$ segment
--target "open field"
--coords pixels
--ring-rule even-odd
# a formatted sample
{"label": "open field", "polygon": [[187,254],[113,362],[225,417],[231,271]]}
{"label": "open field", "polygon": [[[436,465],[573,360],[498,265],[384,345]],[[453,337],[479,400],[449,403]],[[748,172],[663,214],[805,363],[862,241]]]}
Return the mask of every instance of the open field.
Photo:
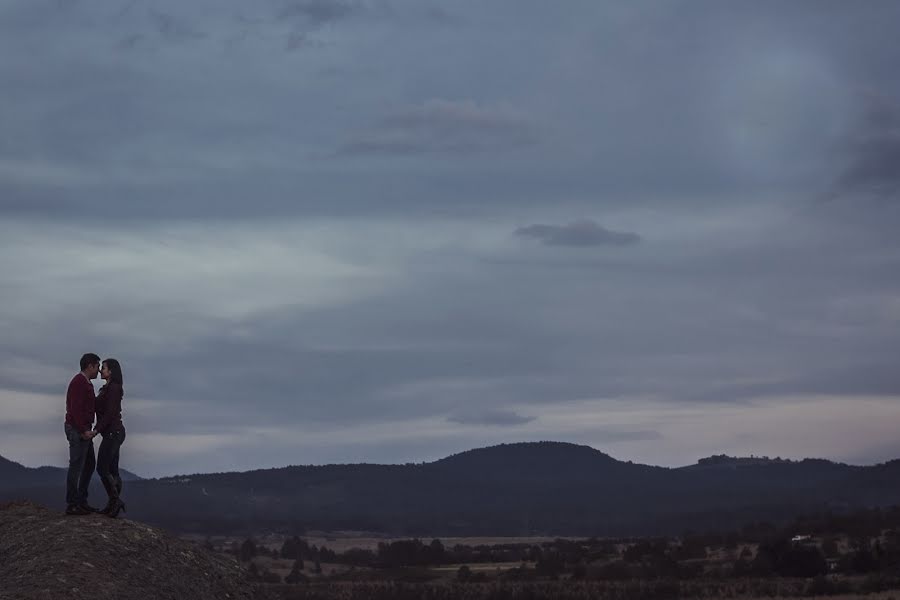
{"label": "open field", "polygon": [[509,537],[404,538],[360,532],[307,532],[306,536],[261,535],[242,539],[234,537],[205,538],[203,543],[235,556],[248,567],[250,578],[279,600],[380,600],[584,600],[595,597],[616,600],[667,600],[671,598],[863,598],[900,600],[900,535],[895,512],[862,512],[837,516],[806,517],[778,528],[770,524],[755,524],[733,532],[686,533],[676,537],[573,538],[541,536]]}
{"label": "open field", "polygon": [[[407,537],[381,535],[365,532],[338,532],[314,532],[297,536],[312,546],[323,547],[339,553],[352,549],[377,550],[379,544],[388,543],[410,539]],[[576,540],[584,538],[551,536],[504,536],[476,537],[439,537],[446,548],[458,545],[471,546],[517,544],[538,545],[560,539]],[[226,548],[235,542],[239,543],[247,538],[239,536],[206,536],[195,534],[186,534],[179,537],[202,544],[208,540],[217,548]],[[272,534],[253,536],[257,544],[272,549],[279,549],[288,536]],[[421,541],[427,542],[434,538],[430,536],[422,536]]]}
{"label": "open field", "polygon": [[[345,536],[338,534],[323,534],[319,535],[312,535],[298,536],[310,544],[328,548],[337,552],[341,552],[353,548],[369,550],[377,550],[379,543],[389,543],[409,539],[409,537]],[[564,538],[544,536],[542,537],[533,536],[529,537],[440,537],[441,542],[447,547],[452,547],[457,545],[472,546],[513,544],[539,544],[553,541],[557,539],[580,539],[578,538]],[[423,542],[427,542],[434,538],[426,536],[421,538]]]}
{"label": "open field", "polygon": [[742,589],[738,586],[725,587],[717,586],[685,588],[667,582],[639,581],[621,585],[590,582],[548,582],[528,584],[426,584],[374,583],[313,584],[298,586],[272,586],[265,591],[271,600],[602,600],[668,600],[672,598],[714,600],[766,600],[804,597],[834,600],[900,600],[900,590],[866,593],[854,593],[825,596],[804,594],[803,588],[773,585],[766,590]]}

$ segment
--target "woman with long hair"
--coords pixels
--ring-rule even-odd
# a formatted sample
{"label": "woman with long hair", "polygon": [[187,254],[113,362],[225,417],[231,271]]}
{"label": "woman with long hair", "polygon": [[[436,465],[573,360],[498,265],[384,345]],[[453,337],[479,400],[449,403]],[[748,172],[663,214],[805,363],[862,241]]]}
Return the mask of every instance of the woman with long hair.
{"label": "woman with long hair", "polygon": [[108,496],[108,504],[100,512],[112,518],[117,517],[120,511],[125,511],[125,504],[121,501],[122,483],[118,467],[121,446],[126,434],[122,420],[123,378],[120,364],[116,359],[108,358],[101,363],[100,375],[106,382],[97,396],[95,406],[97,421],[94,431],[103,436],[97,457],[97,471]]}

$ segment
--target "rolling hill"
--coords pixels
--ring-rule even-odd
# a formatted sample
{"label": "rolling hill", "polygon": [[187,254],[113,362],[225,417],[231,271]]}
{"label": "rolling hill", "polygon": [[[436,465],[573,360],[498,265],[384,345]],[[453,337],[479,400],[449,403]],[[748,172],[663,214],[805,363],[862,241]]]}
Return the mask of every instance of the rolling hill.
{"label": "rolling hill", "polygon": [[[198,474],[129,482],[125,492],[131,516],[181,531],[216,532],[300,531],[306,529],[343,529],[377,531],[406,535],[647,535],[680,533],[686,530],[731,529],[753,521],[785,521],[798,514],[900,504],[900,459],[873,466],[854,466],[817,459],[799,461],[715,456],[682,468],[666,468],[621,461],[588,446],[556,442],[530,442],[475,449],[428,463],[397,465],[357,464],[288,467],[241,472]],[[59,488],[0,489],[0,499],[26,499],[59,505]]]}

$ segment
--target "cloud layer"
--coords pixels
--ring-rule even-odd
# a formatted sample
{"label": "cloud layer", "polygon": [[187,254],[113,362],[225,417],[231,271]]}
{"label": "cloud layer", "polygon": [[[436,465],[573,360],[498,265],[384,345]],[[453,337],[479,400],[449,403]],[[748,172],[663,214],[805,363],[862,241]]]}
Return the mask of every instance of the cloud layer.
{"label": "cloud layer", "polygon": [[576,2],[563,11],[542,2],[437,2],[313,0],[137,2],[17,0],[0,5],[0,147],[0,454],[30,465],[65,462],[61,432],[62,391],[85,350],[117,357],[126,371],[127,466],[144,475],[315,462],[424,460],[479,445],[524,439],[558,439],[589,443],[619,458],[680,465],[707,454],[749,452],[870,462],[900,456],[895,437],[900,386],[890,359],[900,350],[900,273],[898,153],[899,92],[894,3],[760,2],[752,5]]}
{"label": "cloud layer", "polygon": [[517,229],[513,232],[517,235],[536,239],[547,245],[556,246],[588,247],[593,246],[623,246],[636,243],[641,240],[637,233],[612,231],[599,225],[594,221],[585,219],[564,225],[557,225],[535,224]]}

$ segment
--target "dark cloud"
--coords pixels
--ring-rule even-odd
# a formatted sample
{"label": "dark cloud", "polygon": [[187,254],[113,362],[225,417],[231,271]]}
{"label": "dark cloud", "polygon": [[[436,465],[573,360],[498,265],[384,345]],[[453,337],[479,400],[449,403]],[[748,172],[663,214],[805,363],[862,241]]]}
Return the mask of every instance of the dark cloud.
{"label": "dark cloud", "polygon": [[430,100],[422,105],[384,118],[376,128],[359,134],[342,145],[335,154],[339,156],[385,155],[409,155],[439,153],[461,154],[508,150],[537,143],[538,139],[535,126],[526,116],[508,107],[496,108],[481,106],[471,101]]}
{"label": "dark cloud", "polygon": [[282,6],[278,9],[277,18],[282,19],[295,19],[300,18],[306,20],[314,25],[318,25],[343,19],[356,12],[363,10],[365,6],[362,2],[355,2],[340,0],[282,0]]}
{"label": "dark cloud", "polygon": [[429,20],[445,26],[455,27],[464,26],[467,22],[461,15],[448,11],[445,7],[435,4],[424,4],[420,9],[424,17]]}
{"label": "dark cloud", "polygon": [[493,409],[457,414],[449,416],[447,420],[454,423],[473,425],[506,426],[512,426],[524,424],[534,421],[536,417],[520,415],[514,411]]}
{"label": "dark cloud", "polygon": [[537,239],[546,245],[553,246],[589,247],[596,246],[624,246],[638,243],[641,238],[637,233],[612,231],[601,226],[592,220],[583,219],[564,225],[535,224],[515,229],[515,235]]}
{"label": "dark cloud", "polygon": [[900,101],[882,94],[864,94],[863,117],[859,125],[843,144],[847,162],[829,194],[829,199],[842,199],[848,196],[889,200],[900,200]]}
{"label": "dark cloud", "polygon": [[726,398],[735,400],[782,395],[815,395],[880,396],[891,398],[900,396],[900,373],[894,364],[879,361],[874,356],[871,363],[853,364],[849,361],[832,368],[823,369],[810,365],[805,372],[780,375],[773,377],[768,381],[750,384],[728,384],[717,388],[713,386],[697,397],[703,396],[707,399],[719,399]]}
{"label": "dark cloud", "polygon": [[615,443],[629,441],[644,441],[659,440],[663,438],[662,434],[658,431],[652,430],[635,430],[633,431],[625,430],[601,429],[591,432],[591,440],[596,444],[600,444]]}
{"label": "dark cloud", "polygon": [[844,193],[857,193],[879,198],[895,200],[900,196],[900,128],[870,136],[855,143],[853,147],[855,156],[846,171],[842,174],[837,183],[839,190]]}
{"label": "dark cloud", "polygon": [[115,50],[130,50],[136,48],[145,38],[144,34],[130,34],[120,39],[115,45]]}
{"label": "dark cloud", "polygon": [[207,36],[205,33],[196,29],[181,19],[171,14],[153,10],[149,10],[149,17],[155,29],[165,41],[172,42],[184,42],[202,39]]}

